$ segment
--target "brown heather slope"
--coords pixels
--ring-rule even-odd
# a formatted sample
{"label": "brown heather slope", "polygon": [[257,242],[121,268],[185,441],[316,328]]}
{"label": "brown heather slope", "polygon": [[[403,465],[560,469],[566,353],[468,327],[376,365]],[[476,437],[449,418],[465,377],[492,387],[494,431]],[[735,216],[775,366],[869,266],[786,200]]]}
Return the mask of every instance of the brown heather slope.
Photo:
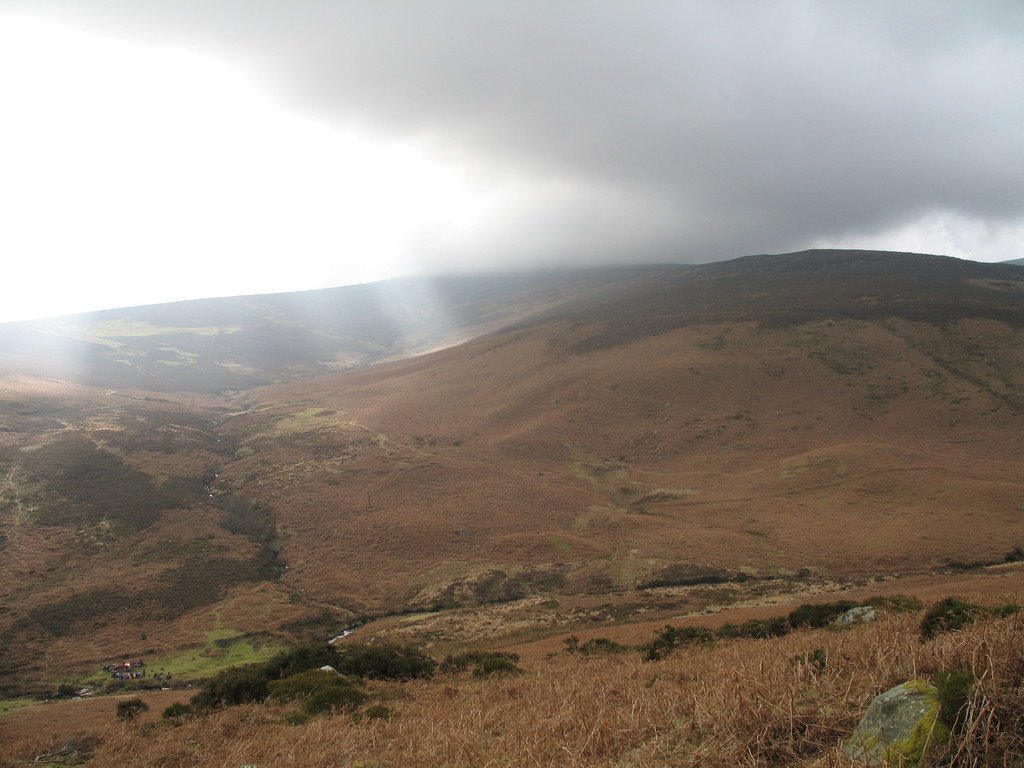
{"label": "brown heather slope", "polygon": [[[486,280],[460,305],[472,328],[517,323],[455,347],[408,360],[221,397],[142,392],[6,375],[0,389],[0,683],[50,683],[91,671],[112,655],[160,657],[236,633],[327,636],[364,614],[484,605],[467,637],[517,641],[587,625],[619,623],[805,595],[895,574],[941,572],[938,583],[948,584],[951,560],[967,566],[996,561],[1024,542],[1024,437],[1020,425],[1024,385],[1024,272],[1016,267],[908,254],[812,252],[693,267],[654,267],[559,279],[546,288],[536,276],[517,281],[508,297]],[[398,636],[458,643],[464,613],[403,622]],[[238,358],[227,333],[214,336],[220,357],[181,360],[176,380],[203,380],[205,367]],[[148,321],[160,327],[184,326],[188,314],[180,306]],[[267,367],[280,373],[282,337],[273,335]],[[167,366],[147,364],[139,347],[146,377]],[[203,324],[220,324],[212,304]]]}
{"label": "brown heather slope", "polygon": [[223,424],[242,457],[224,470],[224,482],[270,505],[278,515],[288,570],[283,581],[313,601],[360,611],[436,608],[513,599],[537,593],[586,593],[699,582],[815,574],[839,578],[926,571],[959,563],[995,562],[1024,541],[1024,434],[1020,425],[1024,372],[1024,283],[1014,267],[992,267],[942,258],[865,253],[816,253],[736,260],[642,286],[613,304],[592,304],[413,360],[250,392],[246,409]]}
{"label": "brown heather slope", "polygon": [[255,537],[225,528],[223,499],[210,496],[211,473],[234,454],[214,433],[219,405],[208,398],[91,388],[62,382],[21,377],[0,378],[0,680],[4,685],[54,683],[73,675],[96,672],[101,664],[124,655],[167,654],[204,640],[209,632],[272,624],[300,611],[290,605],[286,589],[274,581],[280,569]]}

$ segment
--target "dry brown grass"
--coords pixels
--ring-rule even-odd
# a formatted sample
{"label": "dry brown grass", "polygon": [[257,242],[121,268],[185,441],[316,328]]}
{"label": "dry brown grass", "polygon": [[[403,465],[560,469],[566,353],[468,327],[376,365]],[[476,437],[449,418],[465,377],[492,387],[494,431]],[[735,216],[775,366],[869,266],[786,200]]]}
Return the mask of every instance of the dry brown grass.
{"label": "dry brown grass", "polygon": [[[1024,756],[1024,617],[990,620],[922,644],[915,614],[845,631],[803,631],[778,640],[720,642],[713,647],[679,651],[661,662],[642,662],[636,653],[588,659],[566,655],[530,664],[521,677],[482,681],[460,678],[374,688],[398,714],[392,721],[355,720],[347,714],[317,719],[303,726],[284,725],[281,710],[261,707],[236,708],[177,727],[167,724],[110,726],[92,764],[107,768],[219,766],[400,766],[407,768],[475,766],[631,766],[846,766],[838,749],[874,695],[912,677],[930,677],[942,670],[970,669],[980,682],[972,699],[967,731],[931,761],[960,766],[1019,765]],[[797,659],[817,647],[829,655],[825,670]]]}
{"label": "dry brown grass", "polygon": [[[586,590],[590,577],[626,590],[673,563],[771,574],[809,569],[832,577],[928,571],[951,561],[994,561],[1018,544],[1014,526],[1024,476],[1019,463],[1024,437],[1011,411],[966,351],[982,343],[1008,382],[1024,382],[1019,352],[1023,332],[986,321],[956,323],[941,339],[926,324],[841,321],[772,330],[747,325],[693,326],[584,354],[567,354],[563,346],[593,331],[559,322],[484,338],[422,358],[247,393],[262,408],[223,425],[251,453],[225,470],[224,481],[275,507],[288,532],[284,556],[292,566],[285,583],[321,600],[370,611],[431,603],[448,583],[494,569],[567,565],[568,592]],[[321,407],[330,417],[298,419],[307,431],[282,436],[277,426]],[[956,374],[936,362],[956,355]],[[721,336],[721,348],[706,343]]]}

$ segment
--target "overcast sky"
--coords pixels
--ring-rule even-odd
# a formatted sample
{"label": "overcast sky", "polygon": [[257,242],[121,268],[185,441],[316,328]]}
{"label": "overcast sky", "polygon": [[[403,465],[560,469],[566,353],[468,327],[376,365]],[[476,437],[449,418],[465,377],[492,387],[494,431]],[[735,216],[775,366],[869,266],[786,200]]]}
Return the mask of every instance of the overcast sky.
{"label": "overcast sky", "polygon": [[1024,257],[1024,3],[979,1],[687,2],[514,1],[408,2],[317,0],[0,0],[0,320],[195,297],[310,288],[367,281],[412,272],[565,264],[710,260],[823,246],[916,250],[993,261]]}

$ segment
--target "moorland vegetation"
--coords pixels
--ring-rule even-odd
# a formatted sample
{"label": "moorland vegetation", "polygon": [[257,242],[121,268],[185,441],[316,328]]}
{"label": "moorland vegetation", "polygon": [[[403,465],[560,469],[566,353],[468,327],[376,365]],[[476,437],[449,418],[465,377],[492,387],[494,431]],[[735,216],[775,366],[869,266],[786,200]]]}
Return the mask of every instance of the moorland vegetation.
{"label": "moorland vegetation", "polygon": [[[922,766],[1015,765],[1024,755],[1024,617],[1019,611],[980,604],[972,622],[929,630],[938,614],[952,615],[950,600],[928,610],[883,611],[877,622],[842,627],[800,625],[781,637],[702,638],[650,659],[641,649],[611,653],[558,652],[519,667],[512,655],[477,651],[450,657],[437,666],[414,648],[352,646],[351,650],[306,646],[282,653],[269,664],[226,672],[206,684],[194,704],[169,706],[160,722],[133,719],[112,723],[95,735],[94,764],[114,767],[182,764],[198,759],[203,764],[281,764],[293,759],[310,766],[349,765],[469,766],[473,765],[608,766],[658,765],[701,766],[852,766],[841,750],[873,696],[909,679],[932,681],[940,691],[942,735],[929,744]],[[500,675],[474,674],[472,669],[493,659],[517,667]],[[37,738],[18,745],[20,755],[55,747]],[[319,668],[334,660],[347,674]],[[797,608],[783,620],[808,615]]]}

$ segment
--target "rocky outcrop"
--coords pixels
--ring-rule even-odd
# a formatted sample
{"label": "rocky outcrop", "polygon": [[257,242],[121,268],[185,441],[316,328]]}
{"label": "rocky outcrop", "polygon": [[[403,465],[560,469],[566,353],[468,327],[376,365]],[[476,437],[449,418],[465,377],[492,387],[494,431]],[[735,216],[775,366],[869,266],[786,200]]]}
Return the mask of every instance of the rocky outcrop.
{"label": "rocky outcrop", "polygon": [[846,626],[856,624],[873,622],[877,618],[875,609],[872,605],[854,607],[848,610],[839,616],[836,620],[837,624]]}
{"label": "rocky outcrop", "polygon": [[921,680],[911,680],[876,696],[872,701],[859,725],[844,745],[844,752],[851,759],[873,764],[886,760],[903,765],[917,765],[930,746],[945,742],[949,736],[949,730],[939,720],[940,704],[936,688]]}

